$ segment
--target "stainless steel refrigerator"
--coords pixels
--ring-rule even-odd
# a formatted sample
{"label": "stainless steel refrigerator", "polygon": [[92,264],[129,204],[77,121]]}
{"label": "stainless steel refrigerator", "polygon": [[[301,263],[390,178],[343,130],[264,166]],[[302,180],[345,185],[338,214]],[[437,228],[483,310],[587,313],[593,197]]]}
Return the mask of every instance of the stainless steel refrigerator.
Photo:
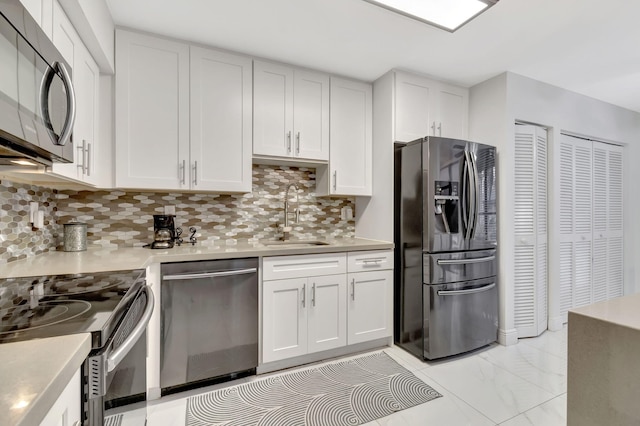
{"label": "stainless steel refrigerator", "polygon": [[420,358],[435,359],[466,352],[481,347],[497,340],[498,314],[497,262],[496,171],[496,152],[494,147],[467,141],[435,137],[427,137],[405,144],[395,144],[395,297],[394,303],[395,325],[394,336],[396,344]]}

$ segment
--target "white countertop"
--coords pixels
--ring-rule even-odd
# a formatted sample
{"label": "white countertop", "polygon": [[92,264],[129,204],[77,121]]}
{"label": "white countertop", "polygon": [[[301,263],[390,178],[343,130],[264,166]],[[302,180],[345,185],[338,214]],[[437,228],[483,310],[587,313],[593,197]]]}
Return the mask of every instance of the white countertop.
{"label": "white countertop", "polygon": [[123,270],[140,269],[155,263],[221,259],[239,257],[254,257],[354,251],[362,250],[393,249],[393,243],[359,238],[328,240],[328,245],[296,247],[266,246],[261,243],[238,243],[237,245],[217,246],[199,243],[194,246],[188,244],[164,250],[152,250],[148,248],[92,248],[83,252],[70,252],[56,251],[43,253],[37,256],[5,264],[0,272],[0,278],[83,273]]}
{"label": "white countertop", "polygon": [[0,345],[0,425],[21,425],[30,426],[40,424],[74,374],[79,368],[91,349],[91,335],[87,333],[33,340]]}
{"label": "white countertop", "polygon": [[[99,272],[115,270],[141,269],[153,263],[219,259],[239,257],[255,257],[386,249],[393,249],[393,244],[389,242],[356,238],[327,241],[330,245],[297,247],[266,246],[259,243],[246,243],[229,246],[216,246],[199,243],[194,246],[188,244],[164,250],[153,250],[146,248],[125,248],[115,249],[93,248],[83,252],[69,252],[55,251],[3,265],[0,278]],[[34,425],[39,424],[89,352],[90,348],[90,334],[77,334],[67,336],[55,337],[0,345],[0,425]]]}
{"label": "white countertop", "polygon": [[640,330],[640,293],[638,293],[609,300],[570,310],[570,313],[587,316],[592,318],[601,320],[610,323],[637,330]]}

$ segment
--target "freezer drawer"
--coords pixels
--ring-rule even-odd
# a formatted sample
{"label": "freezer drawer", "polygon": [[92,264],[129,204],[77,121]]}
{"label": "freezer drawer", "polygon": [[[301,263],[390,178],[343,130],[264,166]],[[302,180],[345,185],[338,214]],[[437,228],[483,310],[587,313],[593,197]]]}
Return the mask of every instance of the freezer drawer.
{"label": "freezer drawer", "polygon": [[424,285],[423,289],[424,305],[424,357],[429,360],[462,353],[487,345],[497,340],[498,320],[498,291],[495,277],[459,283],[436,285]]}
{"label": "freezer drawer", "polygon": [[476,279],[495,276],[497,272],[496,250],[483,250],[479,251],[469,251],[447,253],[423,254],[423,284],[438,284],[460,282]]}

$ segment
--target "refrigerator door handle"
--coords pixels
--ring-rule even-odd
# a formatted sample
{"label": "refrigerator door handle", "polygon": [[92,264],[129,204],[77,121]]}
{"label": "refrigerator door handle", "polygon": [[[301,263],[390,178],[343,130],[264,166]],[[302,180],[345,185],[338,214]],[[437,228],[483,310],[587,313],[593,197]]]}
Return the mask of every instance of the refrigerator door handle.
{"label": "refrigerator door handle", "polygon": [[486,291],[491,289],[495,287],[496,283],[492,283],[481,287],[464,290],[438,290],[437,293],[438,296],[446,296],[465,295],[478,293]]}
{"label": "refrigerator door handle", "polygon": [[464,150],[463,169],[461,187],[461,202],[464,239],[467,239],[467,230],[469,225],[468,221],[469,217],[468,216],[467,205],[468,191],[469,189],[467,183],[469,171],[468,163],[468,159],[467,152]]}
{"label": "refrigerator door handle", "polygon": [[479,206],[478,207],[479,199],[478,195],[479,193],[479,184],[477,167],[476,156],[474,152],[469,152],[470,164],[471,164],[472,188],[472,206],[473,212],[470,216],[470,227],[471,229],[469,238],[473,239],[475,236],[477,226]]}
{"label": "refrigerator door handle", "polygon": [[483,257],[478,258],[458,259],[449,259],[451,260],[444,259],[440,259],[436,261],[437,265],[455,265],[466,264],[479,263],[491,261],[495,260],[495,255]]}

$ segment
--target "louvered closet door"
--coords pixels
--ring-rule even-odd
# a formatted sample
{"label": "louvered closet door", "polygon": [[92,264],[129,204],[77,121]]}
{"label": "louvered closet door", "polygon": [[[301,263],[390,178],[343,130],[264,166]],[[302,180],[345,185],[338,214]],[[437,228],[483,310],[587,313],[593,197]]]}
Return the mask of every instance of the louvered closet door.
{"label": "louvered closet door", "polygon": [[608,298],[621,297],[624,293],[623,268],[623,195],[623,148],[619,146],[607,145],[609,150],[608,157],[608,230],[609,239],[608,244],[608,283],[607,290]]}
{"label": "louvered closet door", "polygon": [[622,190],[622,148],[599,142],[593,142],[593,178],[594,183],[593,204],[593,302],[606,300],[623,295],[623,277]]}
{"label": "louvered closet door", "polygon": [[547,153],[546,130],[535,126],[517,125],[515,137],[515,179],[514,232],[515,236],[514,259],[514,316],[518,337],[530,337],[538,335],[547,328]]}
{"label": "louvered closet door", "polygon": [[566,323],[567,311],[572,308],[586,305],[593,302],[593,250],[599,243],[593,241],[593,231],[594,215],[593,202],[598,197],[593,194],[594,184],[594,177],[601,173],[601,168],[599,160],[593,150],[592,141],[581,139],[562,134],[560,144],[560,248],[559,252],[560,262],[560,313]]}

